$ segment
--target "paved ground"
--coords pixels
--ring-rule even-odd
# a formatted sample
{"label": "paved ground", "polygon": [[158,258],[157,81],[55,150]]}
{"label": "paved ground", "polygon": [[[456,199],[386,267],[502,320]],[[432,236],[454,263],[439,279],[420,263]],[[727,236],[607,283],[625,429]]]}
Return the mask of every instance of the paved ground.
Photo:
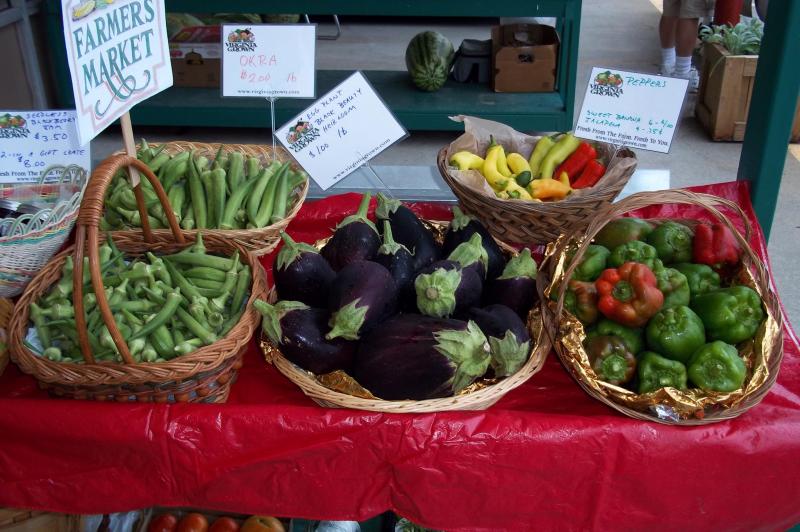
{"label": "paved ground", "polygon": [[[585,0],[582,15],[578,87],[584,87],[592,66],[606,66],[635,71],[655,72],[660,55],[656,29],[659,18],[660,0],[609,0],[605,1]],[[488,38],[488,25],[372,24],[350,23],[344,18],[342,37],[336,41],[318,41],[318,61],[321,68],[404,69],[403,55],[407,41],[423,28],[441,31],[457,44],[464,38]],[[671,186],[676,187],[734,180],[738,166],[741,143],[712,143],[693,116],[694,100],[689,97],[669,155],[638,151],[639,167],[646,169],[668,169],[671,173]],[[796,207],[800,201],[800,146],[795,145],[787,155],[778,206],[769,246],[775,280],[791,321],[800,324],[800,287],[795,281],[800,252],[797,240],[800,235],[800,211]],[[377,165],[405,165],[434,164],[436,152],[453,138],[453,133],[415,132],[408,139],[384,152],[372,162]],[[178,135],[184,139],[235,142],[267,142],[270,134],[265,130],[241,129],[148,129],[136,131],[150,140],[172,140]],[[103,157],[121,145],[118,132],[110,130],[93,143],[94,157]],[[332,28],[322,23],[319,33],[328,33]],[[576,109],[580,108],[583,92],[579,88]]]}

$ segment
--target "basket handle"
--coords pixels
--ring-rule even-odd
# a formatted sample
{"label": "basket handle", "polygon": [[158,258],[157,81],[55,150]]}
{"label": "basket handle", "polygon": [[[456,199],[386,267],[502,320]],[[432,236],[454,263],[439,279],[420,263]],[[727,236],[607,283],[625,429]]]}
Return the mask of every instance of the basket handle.
{"label": "basket handle", "polygon": [[[585,230],[585,235],[570,264],[565,270],[562,278],[565,280],[570,278],[580,262],[594,237],[608,222],[628,212],[651,205],[674,204],[682,204],[702,207],[723,224],[730,229],[740,246],[754,271],[754,275],[762,286],[769,286],[769,278],[763,263],[752,250],[749,244],[752,234],[752,224],[737,203],[717,196],[677,189],[656,192],[642,192],[634,194],[619,202],[610,205],[593,218]],[[742,220],[745,231],[744,236],[736,229],[730,219],[719,211],[718,206],[723,206],[733,211]],[[557,322],[561,318],[567,286],[567,282],[560,282],[558,290],[558,297],[554,314]],[[555,259],[562,254],[573,238],[563,237],[557,243],[552,255],[551,273],[555,267]]]}
{"label": "basket handle", "polygon": [[[99,231],[99,223],[103,210],[105,193],[117,171],[124,167],[133,167],[146,177],[153,187],[167,217],[172,234],[177,243],[184,244],[185,240],[160,182],[146,164],[133,157],[122,154],[108,158],[96,167],[86,188],[78,216],[74,258],[73,287],[76,327],[81,350],[86,363],[95,363],[89,340],[83,298],[83,257],[88,256],[91,281],[102,318],[125,364],[135,364],[130,351],[117,326],[107,300],[101,275],[98,249],[100,244]],[[147,212],[142,193],[141,182],[133,189],[142,221],[145,242],[152,242],[153,238],[147,219]]]}

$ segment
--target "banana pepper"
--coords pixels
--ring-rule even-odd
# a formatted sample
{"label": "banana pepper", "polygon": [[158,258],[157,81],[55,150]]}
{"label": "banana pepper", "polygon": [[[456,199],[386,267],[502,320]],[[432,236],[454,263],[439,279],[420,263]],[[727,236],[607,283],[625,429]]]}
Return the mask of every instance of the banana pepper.
{"label": "banana pepper", "polygon": [[533,180],[528,184],[528,189],[532,198],[543,200],[549,199],[554,200],[560,200],[567,196],[572,190],[570,186],[559,180],[542,178]]}

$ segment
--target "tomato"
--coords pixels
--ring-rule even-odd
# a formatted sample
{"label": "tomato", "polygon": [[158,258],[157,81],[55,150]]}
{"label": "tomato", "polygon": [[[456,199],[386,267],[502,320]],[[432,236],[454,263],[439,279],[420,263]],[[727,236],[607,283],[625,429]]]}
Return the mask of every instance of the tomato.
{"label": "tomato", "polygon": [[174,532],[177,524],[177,518],[172,514],[168,513],[159,515],[152,519],[151,520],[147,528],[148,532]]}
{"label": "tomato", "polygon": [[239,531],[239,525],[236,521],[229,517],[219,517],[211,526],[208,532],[235,532]]}
{"label": "tomato", "polygon": [[208,532],[208,521],[202,514],[196,513],[189,513],[182,518],[178,524],[176,532]]}
{"label": "tomato", "polygon": [[277,518],[268,516],[251,516],[243,524],[239,532],[285,532],[285,529],[282,524]]}

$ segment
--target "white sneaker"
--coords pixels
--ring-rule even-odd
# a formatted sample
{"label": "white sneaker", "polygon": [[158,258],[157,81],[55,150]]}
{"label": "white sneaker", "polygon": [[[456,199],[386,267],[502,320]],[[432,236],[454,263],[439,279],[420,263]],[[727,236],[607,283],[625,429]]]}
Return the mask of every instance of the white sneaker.
{"label": "white sneaker", "polygon": [[670,77],[672,76],[674,71],[675,66],[674,64],[672,65],[661,65],[659,69],[658,74],[660,76]]}
{"label": "white sneaker", "polygon": [[693,65],[690,70],[686,76],[675,75],[673,71],[673,77],[681,79],[686,79],[688,82],[687,92],[692,93],[696,93],[699,88],[699,74],[696,68]]}

